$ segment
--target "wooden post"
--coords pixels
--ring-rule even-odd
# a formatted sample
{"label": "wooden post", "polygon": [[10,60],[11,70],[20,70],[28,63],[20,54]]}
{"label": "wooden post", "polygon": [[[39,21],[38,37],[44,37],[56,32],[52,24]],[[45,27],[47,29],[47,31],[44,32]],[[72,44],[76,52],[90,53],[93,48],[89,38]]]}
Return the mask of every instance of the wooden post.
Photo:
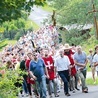
{"label": "wooden post", "polygon": [[52,14],[51,18],[52,16],[53,26],[56,26],[56,21],[55,14],[55,10],[53,10],[53,16]]}
{"label": "wooden post", "polygon": [[96,16],[96,12],[98,12],[95,8],[94,2],[93,1],[95,0],[92,0],[92,6],[93,10],[87,13],[94,13],[94,26],[96,30],[96,35],[95,33],[96,36],[97,41],[98,39],[98,26]]}

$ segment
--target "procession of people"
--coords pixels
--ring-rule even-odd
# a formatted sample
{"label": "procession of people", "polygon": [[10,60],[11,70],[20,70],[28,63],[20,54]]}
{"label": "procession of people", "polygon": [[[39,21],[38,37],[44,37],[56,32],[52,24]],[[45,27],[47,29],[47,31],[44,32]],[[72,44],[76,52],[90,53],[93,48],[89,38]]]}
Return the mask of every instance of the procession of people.
{"label": "procession of people", "polygon": [[[8,69],[16,70],[20,69],[21,71],[25,71],[28,73],[24,75],[23,76],[23,81],[21,85],[20,86],[22,91],[21,92],[21,96],[28,96],[31,98],[34,96],[37,98],[47,98],[48,94],[50,98],[59,97],[60,97],[60,94],[59,93],[61,89],[61,86],[64,85],[62,88],[64,89],[63,91],[65,96],[71,96],[70,92],[72,91],[74,93],[78,91],[80,91],[83,93],[88,93],[89,91],[89,89],[86,83],[87,68],[87,64],[89,60],[90,62],[90,66],[92,69],[92,76],[95,84],[96,80],[94,75],[95,71],[95,67],[97,71],[97,76],[98,74],[98,45],[96,46],[95,47],[94,54],[92,49],[87,51],[92,52],[89,56],[83,51],[82,46],[78,45],[78,46],[73,45],[69,45],[68,43],[63,44],[59,43],[58,39],[58,35],[59,33],[56,27],[51,26],[47,26],[35,32],[28,32],[27,34],[20,38],[16,45],[12,46],[11,44],[5,47],[1,53],[0,51],[0,67],[4,66]],[[5,72],[4,70],[1,70],[0,73],[1,74],[3,75]],[[81,90],[78,85],[80,80],[81,82]]]}

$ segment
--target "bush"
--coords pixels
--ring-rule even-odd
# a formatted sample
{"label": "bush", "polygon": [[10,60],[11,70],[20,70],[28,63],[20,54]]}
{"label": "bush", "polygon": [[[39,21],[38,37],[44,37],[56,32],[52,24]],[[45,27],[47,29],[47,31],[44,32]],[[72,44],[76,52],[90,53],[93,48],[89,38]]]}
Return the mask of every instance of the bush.
{"label": "bush", "polygon": [[14,85],[17,80],[18,76],[17,77],[17,72],[13,71],[7,71],[6,69],[6,71],[2,77],[0,77],[0,98],[16,98],[16,94],[18,93],[20,88],[18,90],[15,85]]}
{"label": "bush", "polygon": [[23,77],[24,74],[28,74],[24,71],[19,70],[21,69],[15,70],[8,69],[5,67],[0,67],[0,73],[2,69],[3,70],[3,74],[0,75],[0,98],[17,98],[17,96],[21,89],[22,89]]}
{"label": "bush", "polygon": [[66,42],[70,44],[74,43],[75,45],[79,45],[80,44],[89,38],[88,35],[89,37],[89,32],[87,32],[84,34],[82,34],[82,32],[76,29],[72,29],[72,30],[69,31],[71,32],[67,32],[66,35]]}
{"label": "bush", "polygon": [[15,36],[15,40],[19,40],[19,38],[25,34],[26,34],[26,31],[24,30],[19,30],[19,32],[17,32]]}
{"label": "bush", "polygon": [[17,40],[21,37],[21,33],[20,32],[16,32],[18,33],[15,35],[15,40]]}

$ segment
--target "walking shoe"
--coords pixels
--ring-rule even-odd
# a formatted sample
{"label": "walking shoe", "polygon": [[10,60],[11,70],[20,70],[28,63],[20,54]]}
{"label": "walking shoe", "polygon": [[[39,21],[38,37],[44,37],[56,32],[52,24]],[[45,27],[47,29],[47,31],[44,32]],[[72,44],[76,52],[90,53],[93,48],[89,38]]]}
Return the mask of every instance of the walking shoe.
{"label": "walking shoe", "polygon": [[59,97],[59,94],[56,94],[55,97]]}
{"label": "walking shoe", "polygon": [[80,89],[76,87],[74,88],[79,91]]}
{"label": "walking shoe", "polygon": [[75,90],[71,91],[74,93],[75,93]]}
{"label": "walking shoe", "polygon": [[68,93],[65,93],[66,96],[72,96]]}
{"label": "walking shoe", "polygon": [[60,93],[60,90],[57,90],[57,93]]}
{"label": "walking shoe", "polygon": [[83,89],[82,92],[84,93],[88,93],[88,89],[86,88],[87,89]]}

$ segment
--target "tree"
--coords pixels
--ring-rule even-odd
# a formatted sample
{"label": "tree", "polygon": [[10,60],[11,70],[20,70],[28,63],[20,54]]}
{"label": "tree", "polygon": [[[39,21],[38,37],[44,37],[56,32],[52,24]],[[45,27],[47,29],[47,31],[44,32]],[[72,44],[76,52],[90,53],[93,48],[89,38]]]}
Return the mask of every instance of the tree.
{"label": "tree", "polygon": [[33,5],[43,6],[46,2],[46,0],[0,0],[0,23],[1,23],[5,21],[9,21],[13,19],[16,19],[21,17],[23,11],[25,11],[29,14],[31,12]]}
{"label": "tree", "polygon": [[[92,10],[92,7],[91,0],[51,0],[53,1],[52,4],[57,9],[56,14],[57,12],[57,16],[58,22],[61,24],[65,24],[63,25],[68,24],[76,24],[74,23],[80,24],[93,23],[93,14],[88,14],[88,12]],[[98,8],[98,0],[94,0],[94,3],[97,10]],[[97,15],[98,17],[98,13],[96,13]]]}

